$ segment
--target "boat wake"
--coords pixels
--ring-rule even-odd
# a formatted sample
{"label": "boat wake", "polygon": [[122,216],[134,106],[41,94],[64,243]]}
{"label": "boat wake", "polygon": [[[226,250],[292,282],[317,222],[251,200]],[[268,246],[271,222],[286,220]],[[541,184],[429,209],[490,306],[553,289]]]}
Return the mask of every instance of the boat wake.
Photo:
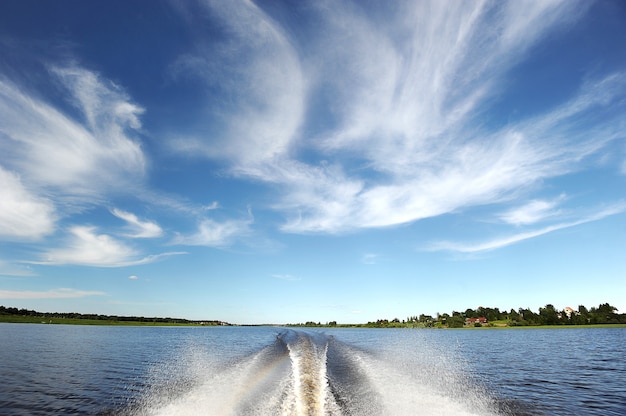
{"label": "boat wake", "polygon": [[332,408],[334,403],[329,400],[327,376],[327,359],[328,343],[318,344],[309,336],[302,334],[297,334],[295,342],[288,343],[287,346],[292,367],[293,405],[294,414],[306,416],[317,416],[326,414],[325,408]]}
{"label": "boat wake", "polygon": [[134,415],[204,415],[307,416],[456,415],[483,415],[498,414],[489,398],[478,390],[467,388],[466,381],[430,362],[408,363],[399,357],[379,355],[353,347],[325,334],[286,330],[277,334],[274,342],[252,354],[223,362],[214,359],[207,354],[192,354],[188,367],[174,387],[170,385],[157,386],[137,405],[128,413]]}

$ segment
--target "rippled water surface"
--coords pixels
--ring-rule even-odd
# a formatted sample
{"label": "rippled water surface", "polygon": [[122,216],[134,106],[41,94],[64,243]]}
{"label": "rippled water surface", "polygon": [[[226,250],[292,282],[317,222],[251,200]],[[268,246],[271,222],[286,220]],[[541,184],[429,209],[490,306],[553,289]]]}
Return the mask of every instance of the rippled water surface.
{"label": "rippled water surface", "polygon": [[482,415],[626,415],[626,328],[527,329],[491,330],[294,329],[267,327],[127,327],[0,324],[0,414],[16,415],[87,414],[153,415]]}

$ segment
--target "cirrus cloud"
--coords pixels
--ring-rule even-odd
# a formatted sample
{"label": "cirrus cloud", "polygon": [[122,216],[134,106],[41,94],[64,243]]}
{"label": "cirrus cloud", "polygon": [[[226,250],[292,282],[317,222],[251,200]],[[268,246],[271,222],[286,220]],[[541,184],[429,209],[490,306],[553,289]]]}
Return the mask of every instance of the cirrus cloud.
{"label": "cirrus cloud", "polygon": [[5,170],[0,166],[0,220],[0,239],[39,239],[54,231],[56,217],[54,204],[47,198],[34,194],[24,187],[18,175]]}
{"label": "cirrus cloud", "polygon": [[138,250],[106,234],[98,234],[96,227],[84,226],[74,226],[69,229],[70,238],[64,247],[50,249],[44,253],[42,261],[30,263],[48,265],[59,265],[68,264],[101,267],[123,267],[150,263],[169,256],[187,254],[183,252],[171,252],[154,255],[142,256]]}
{"label": "cirrus cloud", "polygon": [[473,243],[444,241],[434,243],[426,250],[431,251],[447,251],[465,253],[473,253],[484,252],[494,250],[518,243],[522,241],[538,237],[560,230],[600,220],[609,216],[621,214],[626,212],[626,203],[618,203],[611,206],[600,209],[596,212],[585,217],[574,221],[556,224],[537,229],[519,233],[486,241]]}
{"label": "cirrus cloud", "polygon": [[560,214],[561,210],[555,209],[567,196],[562,195],[557,198],[552,200],[533,200],[522,206],[508,211],[500,215],[500,218],[507,223],[515,225],[526,225],[538,222]]}
{"label": "cirrus cloud", "polygon": [[251,220],[228,220],[220,222],[210,219],[203,219],[198,225],[197,232],[187,235],[178,234],[175,238],[172,244],[191,246],[224,247],[230,246],[239,238],[250,233],[250,228]]}
{"label": "cirrus cloud", "polygon": [[[271,184],[280,192],[271,207],[287,218],[280,230],[292,233],[333,233],[403,224],[480,205],[498,204],[510,200],[512,195],[548,179],[584,169],[586,160],[620,137],[625,126],[617,110],[626,82],[624,72],[590,79],[564,101],[545,112],[491,125],[487,111],[506,87],[507,75],[533,47],[577,21],[590,5],[576,1],[543,2],[467,2],[452,8],[441,2],[406,3],[393,12],[385,10],[384,25],[372,14],[367,16],[351,3],[332,4],[320,3],[306,10],[318,29],[314,38],[303,39],[290,35],[289,25],[250,3],[234,4],[209,3],[208,9],[233,31],[234,43],[253,38],[258,50],[247,47],[225,48],[250,65],[237,71],[238,82],[227,83],[239,101],[242,97],[255,103],[253,114],[241,112],[250,106],[209,110],[211,116],[228,126],[240,126],[223,132],[235,149],[198,136],[189,141],[172,141],[173,147],[214,158],[228,159],[232,176]],[[209,63],[216,56],[204,47],[181,57],[187,71],[210,83],[234,76],[227,65],[224,69]],[[256,24],[242,24],[254,15]],[[300,46],[308,54],[295,54]],[[280,82],[276,82],[277,69],[281,70]]]}
{"label": "cirrus cloud", "polygon": [[141,220],[134,214],[115,208],[110,212],[115,216],[127,222],[133,231],[134,232],[126,236],[133,238],[151,238],[160,237],[163,233],[163,231],[159,225],[153,222]]}
{"label": "cirrus cloud", "polygon": [[[195,131],[190,138],[177,134],[172,143],[173,148],[181,152],[235,160],[242,164],[258,163],[287,153],[291,148],[293,138],[301,125],[305,110],[306,82],[298,55],[285,29],[253,2],[203,2],[210,24],[219,24],[227,35],[219,43],[212,39],[196,38],[195,51],[181,55],[172,66],[174,77],[197,77],[212,89],[216,89],[228,96],[228,100],[221,100],[208,110],[219,116],[215,125],[221,126],[216,134],[209,136]],[[194,22],[199,25],[206,25],[205,20]]]}
{"label": "cirrus cloud", "polygon": [[47,189],[57,195],[57,201],[68,196],[87,198],[97,197],[121,184],[131,185],[143,176],[145,165],[145,159],[139,142],[128,134],[141,126],[138,117],[144,110],[130,102],[128,97],[120,87],[102,78],[93,72],[77,66],[63,68],[55,67],[51,69],[52,79],[60,83],[66,93],[65,98],[73,104],[78,113],[64,112],[21,86],[6,79],[0,77],[0,146],[10,151],[0,153],[0,163],[19,174],[22,180],[39,189]]}

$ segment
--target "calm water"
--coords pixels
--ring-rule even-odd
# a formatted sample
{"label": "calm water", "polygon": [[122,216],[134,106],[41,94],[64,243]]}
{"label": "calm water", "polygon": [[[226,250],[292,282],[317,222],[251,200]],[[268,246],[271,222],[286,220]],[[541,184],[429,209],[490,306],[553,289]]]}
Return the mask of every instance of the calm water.
{"label": "calm water", "polygon": [[10,415],[88,414],[153,415],[481,415],[626,415],[626,328],[613,328],[482,330],[289,329],[264,327],[179,328],[175,327],[122,327],[0,324],[0,413]]}

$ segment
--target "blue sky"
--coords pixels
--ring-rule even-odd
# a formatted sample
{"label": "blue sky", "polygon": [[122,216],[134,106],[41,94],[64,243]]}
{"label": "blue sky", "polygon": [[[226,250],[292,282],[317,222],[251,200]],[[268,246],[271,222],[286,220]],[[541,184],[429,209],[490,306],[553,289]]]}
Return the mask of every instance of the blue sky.
{"label": "blue sky", "polygon": [[626,313],[626,7],[622,1],[512,1],[306,2],[12,1],[0,2],[0,304],[37,310],[226,320],[233,323],[360,322],[489,306],[508,309],[610,304]]}

